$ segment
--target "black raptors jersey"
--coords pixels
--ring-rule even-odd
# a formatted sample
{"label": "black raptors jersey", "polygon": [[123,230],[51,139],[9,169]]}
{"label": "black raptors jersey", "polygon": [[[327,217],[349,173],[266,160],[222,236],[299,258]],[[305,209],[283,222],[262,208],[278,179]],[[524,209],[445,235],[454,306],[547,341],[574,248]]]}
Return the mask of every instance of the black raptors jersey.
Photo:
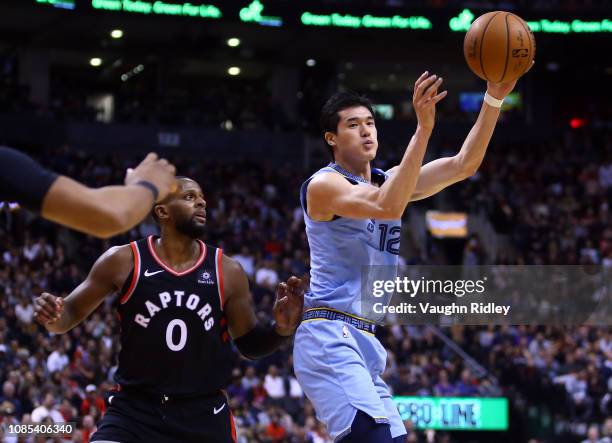
{"label": "black raptors jersey", "polygon": [[121,320],[121,348],[118,368],[115,379],[120,385],[143,389],[150,392],[178,396],[204,395],[217,393],[228,384],[231,374],[231,350],[223,308],[223,298],[222,251],[200,241],[201,253],[195,264],[189,269],[178,273],[160,259],[153,248],[154,236],[130,243],[134,257],[134,270],[126,282],[123,293],[120,297],[118,310]]}

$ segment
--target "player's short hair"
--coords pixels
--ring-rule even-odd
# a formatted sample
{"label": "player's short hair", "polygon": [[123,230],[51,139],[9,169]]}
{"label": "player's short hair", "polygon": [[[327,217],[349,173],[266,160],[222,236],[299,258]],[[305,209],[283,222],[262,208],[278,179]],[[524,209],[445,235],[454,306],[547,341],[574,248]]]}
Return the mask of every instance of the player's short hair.
{"label": "player's short hair", "polygon": [[[372,103],[369,98],[365,96],[352,91],[347,91],[345,92],[339,92],[330,97],[323,106],[320,115],[320,125],[323,135],[327,132],[336,133],[340,117],[339,116],[339,112],[346,109],[361,106],[367,108],[374,117],[374,113]],[[333,148],[329,145],[325,143],[330,152],[333,160],[334,158]]]}
{"label": "player's short hair", "polygon": [[[160,221],[155,212],[155,207],[160,203],[156,203],[154,202],[152,207],[151,210],[151,215],[157,225],[160,226]],[[175,176],[176,180],[185,179],[190,180],[194,180],[189,177],[185,176]]]}

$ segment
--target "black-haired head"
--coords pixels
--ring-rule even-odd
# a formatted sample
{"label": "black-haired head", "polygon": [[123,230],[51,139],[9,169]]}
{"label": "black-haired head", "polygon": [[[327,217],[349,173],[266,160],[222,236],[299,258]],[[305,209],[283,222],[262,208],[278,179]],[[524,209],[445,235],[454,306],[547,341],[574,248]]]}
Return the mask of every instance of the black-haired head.
{"label": "black-haired head", "polygon": [[[321,109],[320,118],[320,125],[324,138],[326,133],[331,133],[336,134],[338,129],[338,124],[340,120],[340,112],[349,108],[364,107],[374,116],[372,102],[365,96],[352,91],[339,92],[330,97]],[[325,143],[330,152],[332,159],[335,159],[333,147],[327,139]]]}

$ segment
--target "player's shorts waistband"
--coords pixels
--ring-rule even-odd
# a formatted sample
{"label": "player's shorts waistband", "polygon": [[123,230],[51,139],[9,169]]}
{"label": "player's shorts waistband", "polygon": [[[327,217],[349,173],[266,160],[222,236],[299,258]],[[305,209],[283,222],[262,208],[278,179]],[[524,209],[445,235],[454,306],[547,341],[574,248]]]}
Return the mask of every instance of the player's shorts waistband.
{"label": "player's shorts waistband", "polygon": [[201,401],[205,399],[218,399],[220,395],[226,397],[225,391],[221,390],[211,393],[174,394],[150,391],[136,387],[121,385],[117,385],[115,388],[116,391],[124,393],[131,397],[135,397],[145,401],[151,402],[155,404],[165,404],[183,402],[187,402],[195,400]]}
{"label": "player's shorts waistband", "polygon": [[342,321],[358,329],[369,333],[374,334],[376,330],[376,326],[374,322],[349,314],[329,308],[310,308],[305,311],[303,315],[303,321],[314,320],[321,320],[321,319]]}

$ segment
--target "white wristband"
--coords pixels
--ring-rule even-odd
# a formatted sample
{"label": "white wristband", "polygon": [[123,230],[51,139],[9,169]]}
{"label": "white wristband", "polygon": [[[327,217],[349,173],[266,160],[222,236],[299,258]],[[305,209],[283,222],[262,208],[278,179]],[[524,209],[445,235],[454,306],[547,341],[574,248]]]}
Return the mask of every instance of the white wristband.
{"label": "white wristband", "polygon": [[484,98],[484,102],[493,107],[497,108],[501,108],[501,107],[503,103],[504,99],[499,100],[495,98],[488,94],[488,92],[485,92]]}

